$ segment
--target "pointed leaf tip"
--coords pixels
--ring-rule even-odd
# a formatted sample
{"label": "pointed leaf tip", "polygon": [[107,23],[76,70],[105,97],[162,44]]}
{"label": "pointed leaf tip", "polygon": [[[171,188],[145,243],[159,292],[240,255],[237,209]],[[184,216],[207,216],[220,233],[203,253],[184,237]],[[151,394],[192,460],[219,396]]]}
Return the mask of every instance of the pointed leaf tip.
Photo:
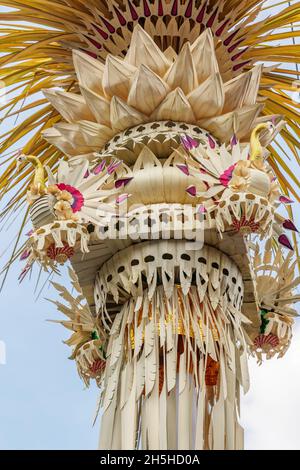
{"label": "pointed leaf tip", "polygon": [[122,163],[122,162],[117,160],[112,162],[111,163],[108,167],[107,169],[107,173],[110,175],[114,173],[116,170]]}
{"label": "pointed leaf tip", "polygon": [[279,236],[278,240],[280,244],[289,249],[293,251],[294,251],[294,249],[290,241],[286,235],[284,234],[283,234]]}
{"label": "pointed leaf tip", "polygon": [[30,251],[28,250],[24,250],[20,257],[20,261],[26,260],[30,255]]}
{"label": "pointed leaf tip", "polygon": [[195,197],[197,193],[196,187],[194,186],[189,186],[186,190],[187,193],[193,197]]}
{"label": "pointed leaf tip", "polygon": [[130,195],[128,194],[123,194],[121,195],[116,198],[116,202],[117,204],[121,204],[127,200]]}
{"label": "pointed leaf tip", "polygon": [[231,148],[237,145],[238,141],[236,136],[235,133],[232,137],[230,142]]}
{"label": "pointed leaf tip", "polygon": [[178,169],[184,173],[185,175],[190,176],[190,174],[188,166],[185,164],[178,164],[176,165]]}
{"label": "pointed leaf tip", "polygon": [[186,151],[189,151],[193,149],[198,147],[198,142],[194,139],[191,137],[187,135],[180,137],[181,144],[182,144]]}
{"label": "pointed leaf tip", "polygon": [[289,219],[287,219],[283,222],[283,226],[285,229],[297,232],[299,232],[294,223],[294,222]]}
{"label": "pointed leaf tip", "polygon": [[124,177],[126,178],[121,178],[117,180],[116,180],[115,184],[115,188],[118,189],[127,185],[133,178],[134,177]]}
{"label": "pointed leaf tip", "polygon": [[282,195],[279,197],[279,201],[284,204],[292,204],[294,201],[288,197],[284,195]]}
{"label": "pointed leaf tip", "polygon": [[208,139],[209,145],[211,149],[215,149],[216,145],[216,142],[215,141],[209,133],[207,137],[208,137]]}
{"label": "pointed leaf tip", "polygon": [[103,171],[106,165],[106,161],[104,160],[102,160],[102,162],[96,166],[93,170],[93,172],[96,176],[97,175]]}

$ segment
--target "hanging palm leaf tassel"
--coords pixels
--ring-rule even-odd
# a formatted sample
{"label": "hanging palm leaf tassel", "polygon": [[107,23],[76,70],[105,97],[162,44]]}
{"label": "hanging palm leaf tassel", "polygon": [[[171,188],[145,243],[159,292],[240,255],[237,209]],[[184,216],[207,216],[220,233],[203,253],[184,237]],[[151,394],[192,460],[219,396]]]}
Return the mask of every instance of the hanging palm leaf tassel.
{"label": "hanging palm leaf tassel", "polygon": [[[191,287],[188,295],[184,297],[179,287],[174,288],[171,298],[167,299],[161,286],[149,302],[147,292],[143,293],[142,307],[136,310],[137,301],[133,298],[127,302],[114,320],[109,341],[102,399],[103,413],[101,425],[100,449],[133,449],[140,446],[144,449],[243,449],[243,431],[238,422],[238,414],[240,386],[247,392],[249,384],[245,340],[241,326],[242,318],[233,306],[224,301],[214,310],[208,295],[201,302],[196,287]],[[238,351],[229,345],[240,343]]]}

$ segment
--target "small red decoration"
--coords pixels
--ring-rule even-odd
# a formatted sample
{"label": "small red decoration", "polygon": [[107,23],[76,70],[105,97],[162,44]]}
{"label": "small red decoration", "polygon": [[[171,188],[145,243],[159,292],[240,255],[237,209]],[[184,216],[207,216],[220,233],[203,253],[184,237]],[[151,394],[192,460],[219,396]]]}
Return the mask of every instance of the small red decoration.
{"label": "small red decoration", "polygon": [[54,243],[49,246],[47,250],[47,257],[57,262],[62,263],[66,262],[69,259],[74,255],[74,249],[71,247],[65,242],[63,242],[64,247],[56,247]]}
{"label": "small red decoration", "polygon": [[254,218],[250,218],[249,220],[244,216],[242,216],[241,219],[234,219],[232,223],[232,224],[234,228],[237,232],[242,231],[248,231],[252,233],[258,232],[258,231],[260,227],[259,223],[254,221]]}
{"label": "small red decoration", "polygon": [[254,341],[254,344],[256,348],[264,348],[264,346],[270,346],[274,348],[278,346],[279,342],[279,340],[278,336],[271,333],[270,333],[267,335],[261,334],[256,337]]}
{"label": "small red decoration", "polygon": [[226,169],[220,177],[219,179],[220,183],[221,184],[226,187],[227,187],[232,178],[233,172],[236,166],[236,164],[234,164],[232,165]]}
{"label": "small red decoration", "polygon": [[62,191],[66,191],[70,193],[73,199],[73,200],[71,204],[72,211],[75,213],[81,210],[81,209],[84,204],[84,198],[81,192],[76,188],[70,185],[68,185],[64,183],[60,183],[56,186]]}
{"label": "small red decoration", "polygon": [[95,361],[94,362],[89,369],[91,376],[94,378],[100,375],[104,372],[106,362],[103,360],[100,359]]}

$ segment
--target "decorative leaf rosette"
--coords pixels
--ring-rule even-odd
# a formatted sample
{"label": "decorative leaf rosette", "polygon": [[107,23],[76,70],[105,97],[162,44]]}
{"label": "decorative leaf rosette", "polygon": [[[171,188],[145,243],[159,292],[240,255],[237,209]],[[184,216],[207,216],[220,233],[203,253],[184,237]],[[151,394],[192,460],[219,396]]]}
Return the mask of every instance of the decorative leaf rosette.
{"label": "decorative leaf rosette", "polygon": [[65,287],[55,282],[51,283],[65,302],[56,301],[52,301],[60,312],[67,316],[68,320],[51,321],[60,324],[73,332],[71,336],[65,343],[72,348],[72,352],[71,359],[76,361],[77,368],[79,375],[88,387],[91,379],[95,380],[100,387],[103,372],[105,367],[106,355],[105,351],[106,347],[106,336],[98,321],[97,317],[93,316],[83,294],[76,275],[74,271],[69,268],[69,274],[72,286],[76,294],[71,295]]}
{"label": "decorative leaf rosette", "polygon": [[49,184],[45,189],[46,194],[38,198],[34,198],[30,207],[30,214],[34,229],[26,245],[26,251],[30,253],[30,257],[27,261],[27,269],[36,259],[46,267],[57,264],[63,264],[71,258],[78,249],[83,253],[89,252],[88,243],[90,237],[86,226],[91,223],[100,225],[102,220],[108,221],[110,216],[115,213],[116,195],[119,191],[114,185],[114,174],[122,162],[111,162],[108,166],[104,160],[91,166],[87,159],[82,159],[74,164],[61,161],[55,175],[47,167]]}
{"label": "decorative leaf rosette", "polygon": [[295,317],[299,316],[293,305],[299,301],[300,296],[295,293],[295,289],[300,285],[300,278],[295,276],[295,272],[297,260],[293,256],[291,250],[286,257],[281,250],[274,251],[271,240],[265,244],[264,256],[261,255],[261,249],[259,245],[254,246],[253,264],[256,288],[257,304],[260,309],[260,324],[257,328],[253,328],[250,335],[252,342],[250,346],[250,351],[256,356],[259,363],[261,363],[264,356],[268,359],[277,354],[281,358],[288,350],[292,337],[292,329]]}
{"label": "decorative leaf rosette", "polygon": [[27,243],[27,247],[31,252],[32,261],[37,261],[47,267],[56,264],[63,264],[73,256],[76,249],[84,253],[88,253],[89,249],[88,246],[89,234],[85,226],[71,220],[58,220],[50,224],[46,225],[35,230],[30,237]]}
{"label": "decorative leaf rosette", "polygon": [[[222,233],[226,230],[232,230],[248,234],[253,233],[260,233],[264,238],[272,233],[275,211],[280,192],[278,184],[274,179],[274,173],[264,160],[255,161],[250,159],[251,146],[243,145],[234,139],[229,147],[224,144],[220,146],[215,141],[205,146],[200,143],[191,148],[187,144],[183,145],[188,153],[186,161],[186,168],[179,168],[183,171],[188,172],[199,180],[194,187],[187,188],[189,193],[202,200],[207,210],[214,215],[217,230]],[[202,184],[206,184],[206,190],[201,190]]]}
{"label": "decorative leaf rosette", "polygon": [[[101,220],[101,216],[114,212],[114,206],[115,198],[112,197],[119,192],[114,186],[114,174],[122,162],[117,162],[106,165],[104,161],[92,164],[85,158],[75,162],[60,162],[57,173],[53,174],[49,168],[47,169],[49,185],[47,189],[48,193],[54,197],[55,203],[53,208],[56,216],[59,220],[73,220],[82,223],[94,223],[99,224]],[[110,205],[108,201],[112,201]]]}
{"label": "decorative leaf rosette", "polygon": [[283,357],[290,345],[292,338],[293,319],[287,316],[284,316],[262,310],[263,316],[262,324],[265,324],[265,327],[261,327],[259,333],[253,339],[253,343],[250,347],[250,352],[256,357],[259,364],[262,364],[263,358],[270,359],[277,355],[278,358]]}
{"label": "decorative leaf rosette", "polygon": [[90,341],[84,344],[79,348],[75,357],[78,372],[80,377],[82,378],[86,385],[89,385],[91,379],[96,380],[97,385],[100,386],[104,373],[106,362],[105,353],[103,349],[103,343],[98,339],[96,340]]}

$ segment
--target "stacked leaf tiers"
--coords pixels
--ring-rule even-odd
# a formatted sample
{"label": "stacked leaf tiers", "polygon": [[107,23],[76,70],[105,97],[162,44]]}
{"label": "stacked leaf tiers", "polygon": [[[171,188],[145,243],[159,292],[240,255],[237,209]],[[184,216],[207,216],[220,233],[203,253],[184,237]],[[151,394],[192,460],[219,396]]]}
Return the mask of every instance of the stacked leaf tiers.
{"label": "stacked leaf tiers", "polygon": [[[243,430],[239,424],[240,392],[249,390],[248,355],[254,355],[260,364],[264,358],[282,357],[290,345],[298,295],[296,228],[292,216],[290,192],[298,196],[288,177],[283,175],[284,162],[277,150],[277,139],[283,139],[296,156],[295,123],[289,112],[285,123],[282,86],[290,81],[288,71],[279,76],[277,66],[264,65],[258,39],[272,22],[254,22],[262,6],[256,2],[127,1],[105,2],[93,0],[89,6],[80,1],[53,2],[66,16],[67,36],[52,46],[48,68],[57,72],[65,64],[65,81],[44,80],[43,92],[53,116],[40,131],[41,152],[35,138],[17,159],[18,174],[34,175],[29,185],[24,186],[33,228],[28,237],[22,256],[23,263],[22,280],[36,263],[47,271],[57,272],[60,266],[68,262],[72,291],[53,281],[61,299],[54,302],[65,318],[59,322],[73,332],[68,343],[80,376],[87,386],[94,380],[101,390],[101,418],[100,449],[243,449]],[[275,16],[274,26],[295,17],[295,10],[291,7],[285,11],[285,21]],[[76,28],[72,15],[80,4]],[[14,166],[7,169],[5,178],[12,178]],[[276,75],[280,86],[274,87],[272,80]],[[59,62],[59,48],[64,51]]]}

